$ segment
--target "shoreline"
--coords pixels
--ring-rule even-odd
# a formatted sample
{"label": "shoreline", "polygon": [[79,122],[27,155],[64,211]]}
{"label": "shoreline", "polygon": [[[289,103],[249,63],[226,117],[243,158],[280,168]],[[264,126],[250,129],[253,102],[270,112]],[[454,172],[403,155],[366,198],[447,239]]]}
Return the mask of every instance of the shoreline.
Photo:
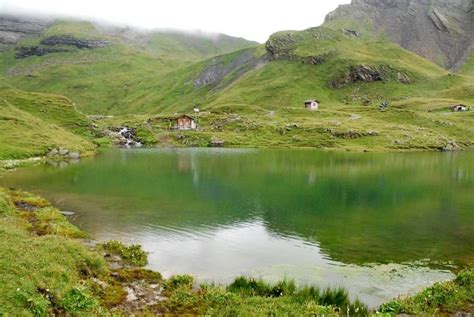
{"label": "shoreline", "polygon": [[[275,284],[268,284],[263,281],[250,278],[236,278],[234,282],[226,286],[206,284],[197,285],[193,277],[186,275],[177,275],[164,280],[160,273],[142,268],[147,262],[147,254],[138,245],[126,246],[117,241],[110,241],[93,247],[84,240],[88,235],[76,227],[45,199],[25,192],[11,191],[0,188],[0,225],[11,227],[25,228],[25,239],[36,242],[40,249],[46,247],[42,241],[54,238],[61,245],[75,245],[70,249],[65,249],[63,256],[67,258],[74,252],[80,251],[79,260],[89,264],[82,269],[65,266],[80,286],[70,288],[82,294],[78,297],[90,304],[85,310],[101,316],[107,312],[118,312],[126,314],[139,312],[158,313],[182,313],[219,315],[231,308],[242,314],[249,313],[254,314],[269,312],[268,304],[282,314],[287,309],[307,313],[308,306],[315,315],[339,316],[339,312],[352,311],[355,316],[359,315],[363,316],[375,313],[367,310],[366,306],[357,301],[351,303],[345,291],[339,289],[321,290],[316,287],[299,288],[290,280],[283,280]],[[453,286],[458,287],[465,296],[472,296],[474,291],[474,272],[461,273],[454,281],[438,283],[416,295],[392,300],[380,306],[378,310],[387,313],[414,312],[426,312],[420,309],[419,297],[428,292],[450,291],[444,297],[465,301],[465,297],[457,298],[459,291],[454,291]],[[19,286],[15,298],[21,298],[17,293],[22,292],[37,299],[49,299],[46,314],[55,309],[64,309],[62,302],[56,303],[51,298],[68,295],[62,290],[56,294],[46,295],[36,286],[36,295]],[[331,295],[340,294],[344,300],[340,303],[332,302]],[[459,307],[456,312],[474,307],[468,299],[465,308]],[[48,278],[43,277],[43,283],[49,284]],[[63,265],[52,261],[48,265]],[[436,303],[443,311],[442,303]],[[27,259],[34,262],[39,259]],[[28,258],[27,253],[21,256]],[[437,306],[434,312],[441,309]],[[454,309],[448,305],[446,309]],[[25,302],[24,308],[28,308]]]}
{"label": "shoreline", "polygon": [[80,160],[88,158],[93,158],[99,154],[99,152],[116,149],[129,150],[142,150],[165,149],[229,149],[272,150],[286,150],[290,149],[327,152],[340,153],[459,153],[468,152],[474,150],[474,146],[470,146],[453,151],[431,150],[419,149],[415,148],[409,149],[390,149],[380,150],[376,149],[360,150],[352,150],[344,148],[328,147],[330,148],[308,147],[296,147],[288,146],[274,147],[276,146],[268,147],[263,146],[261,147],[235,146],[218,147],[206,146],[161,146],[157,145],[153,146],[146,146],[132,148],[128,148],[120,146],[100,147],[93,153],[88,153],[76,159],[56,157],[40,156],[36,156],[20,159],[4,159],[0,160],[0,173],[2,170],[13,170],[20,167],[30,166],[43,163],[49,160],[54,161],[63,161]]}

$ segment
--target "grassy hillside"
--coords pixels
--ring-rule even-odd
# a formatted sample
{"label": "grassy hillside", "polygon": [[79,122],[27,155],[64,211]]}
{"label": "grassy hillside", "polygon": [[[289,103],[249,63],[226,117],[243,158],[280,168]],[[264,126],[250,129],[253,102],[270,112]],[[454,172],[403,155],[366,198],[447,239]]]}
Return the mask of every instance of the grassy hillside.
{"label": "grassy hillside", "polygon": [[[141,83],[135,94],[128,100],[130,113],[143,113],[138,116],[117,117],[98,124],[117,125],[124,122],[139,127],[149,139],[161,145],[208,146],[214,138],[222,140],[229,146],[313,147],[355,150],[442,150],[453,142],[459,147],[467,147],[473,144],[473,112],[452,113],[448,105],[460,103],[472,105],[474,101],[473,80],[468,63],[462,72],[453,74],[424,59],[393,44],[347,36],[342,32],[324,28],[316,28],[301,32],[281,32],[272,36],[267,44],[267,50],[262,46],[225,55],[170,72],[157,82],[149,81]],[[191,113],[195,105],[205,111],[200,116],[200,132],[179,133],[169,130],[169,119],[177,112]],[[384,77],[379,80],[363,80],[354,76],[354,70],[363,67]],[[321,102],[319,111],[311,112],[303,109],[303,100],[315,98]],[[195,82],[203,76],[217,77],[207,84],[197,87]],[[384,101],[390,102],[390,108],[380,110],[379,105]],[[150,115],[155,114],[158,118],[144,123]],[[242,59],[251,52],[253,58]]]}
{"label": "grassy hillside", "polygon": [[[202,60],[197,57],[233,48],[236,40],[224,38],[216,42],[196,38],[192,35],[155,33],[140,37],[131,31],[124,33],[100,30],[90,24],[62,21],[47,29],[41,38],[23,40],[20,45],[36,45],[49,36],[71,34],[77,38],[109,41],[104,47],[82,49],[70,45],[60,46],[70,51],[17,59],[15,49],[0,54],[0,70],[4,82],[28,91],[38,91],[65,95],[75,103],[78,110],[88,114],[113,114],[114,118],[95,122],[104,129],[127,124],[137,128],[143,141],[149,145],[208,146],[214,138],[223,140],[227,146],[319,147],[352,150],[435,150],[465,148],[473,145],[474,135],[472,129],[473,112],[451,113],[449,105],[460,103],[474,105],[473,58],[469,60],[461,71],[454,74],[417,55],[381,39],[375,40],[368,37],[354,37],[341,30],[323,27],[299,31],[284,31],[272,35],[267,43]],[[199,132],[180,133],[169,130],[174,113],[191,113],[194,106],[202,109]],[[316,112],[303,110],[303,102],[308,99],[320,100],[320,110]],[[378,109],[384,100],[391,105],[386,109]]]}
{"label": "grassy hillside", "polygon": [[84,155],[94,151],[95,146],[89,141],[94,135],[94,131],[89,121],[75,110],[71,102],[66,98],[61,96],[31,93],[15,90],[0,90],[0,120],[2,129],[0,135],[0,160],[16,158],[17,159],[45,155],[50,149],[62,147]]}
{"label": "grassy hillside", "polygon": [[[19,88],[30,91],[37,91],[65,95],[73,99],[79,109],[89,114],[126,113],[130,103],[125,100],[131,95],[144,92],[138,90],[141,83],[153,82],[157,83],[167,73],[214,55],[255,45],[257,43],[218,34],[213,38],[208,35],[197,34],[193,35],[174,32],[134,33],[117,30],[107,30],[97,29],[92,23],[72,21],[58,21],[43,32],[42,36],[23,39],[14,47],[0,54],[0,76],[6,81]],[[103,47],[93,48],[78,48],[71,45],[55,45],[53,49],[62,49],[67,52],[55,52],[40,56],[32,56],[25,58],[15,58],[20,47],[36,47],[50,49],[51,47],[40,43],[51,36],[67,36],[82,40],[100,40],[108,42]]]}
{"label": "grassy hillside", "polygon": [[175,58],[193,60],[198,60],[228,53],[258,45],[258,43],[239,38],[232,37],[222,34],[209,34],[198,32],[186,33],[174,31],[155,31],[148,34],[148,39],[146,43],[146,47],[156,54]]}

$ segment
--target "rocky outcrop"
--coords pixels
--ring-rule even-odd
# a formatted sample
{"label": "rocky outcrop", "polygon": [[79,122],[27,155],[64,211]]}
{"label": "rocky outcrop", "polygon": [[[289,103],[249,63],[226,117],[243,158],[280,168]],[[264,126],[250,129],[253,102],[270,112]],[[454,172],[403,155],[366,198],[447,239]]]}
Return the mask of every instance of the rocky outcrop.
{"label": "rocky outcrop", "polygon": [[98,39],[84,39],[76,38],[72,36],[68,35],[56,35],[54,36],[48,37],[42,40],[41,43],[42,45],[53,46],[62,46],[60,45],[69,46],[74,46],[80,49],[85,49],[85,48],[89,49],[100,48],[107,46],[110,42],[110,41]]}
{"label": "rocky outcrop", "polygon": [[[33,56],[43,56],[51,53],[68,52],[72,52],[72,50],[64,47],[65,46],[73,46],[79,49],[92,49],[104,47],[110,43],[109,41],[103,40],[80,39],[67,35],[58,35],[45,38],[41,42],[41,46],[19,47],[15,55],[16,59],[21,59]],[[53,47],[55,46],[63,46],[61,47]]]}
{"label": "rocky outcrop", "polygon": [[65,148],[53,148],[49,150],[49,152],[45,155],[49,158],[62,159],[68,159],[77,160],[81,158],[81,154],[77,152],[71,151]]}
{"label": "rocky outcrop", "polygon": [[395,73],[395,71],[389,67],[361,65],[349,67],[345,72],[340,73],[336,73],[328,82],[329,87],[334,88],[340,88],[359,82],[369,83],[373,82],[382,81],[390,79],[396,80],[401,83],[406,84],[412,83],[409,77],[405,72],[399,71]]}
{"label": "rocky outcrop", "polygon": [[20,59],[21,59],[33,56],[43,56],[52,53],[66,52],[70,52],[70,50],[61,48],[46,48],[38,46],[33,46],[29,47],[21,47],[17,49],[15,56],[15,58]]}
{"label": "rocky outcrop", "polygon": [[229,61],[229,55],[218,56],[212,59],[204,68],[198,76],[193,82],[194,88],[199,88],[210,85],[211,86],[217,86],[225,81],[228,84],[241,76],[245,73],[258,67],[266,62],[267,60],[266,56],[260,56],[256,55],[255,48],[243,50],[234,54],[233,58]]}
{"label": "rocky outcrop", "polygon": [[333,12],[327,15],[325,25],[329,27],[337,27],[346,26],[361,35],[368,35],[367,32],[374,32],[370,36],[383,36],[405,48],[433,61],[448,69],[455,69],[461,66],[474,50],[474,0],[352,0],[351,4],[341,6]]}
{"label": "rocky outcrop", "polygon": [[35,36],[40,35],[45,28],[50,24],[47,20],[43,20],[27,18],[23,17],[15,17],[7,15],[0,15],[0,45],[6,45],[15,44],[22,38],[26,36]]}
{"label": "rocky outcrop", "polygon": [[281,32],[273,34],[265,44],[269,59],[272,60],[285,60],[299,62],[309,65],[319,65],[325,63],[330,58],[337,55],[336,51],[330,50],[317,55],[300,56],[295,52],[299,45],[307,41],[318,40],[339,40],[342,32],[335,32],[332,30],[321,27],[318,28],[313,28],[298,32],[299,31],[291,31]]}

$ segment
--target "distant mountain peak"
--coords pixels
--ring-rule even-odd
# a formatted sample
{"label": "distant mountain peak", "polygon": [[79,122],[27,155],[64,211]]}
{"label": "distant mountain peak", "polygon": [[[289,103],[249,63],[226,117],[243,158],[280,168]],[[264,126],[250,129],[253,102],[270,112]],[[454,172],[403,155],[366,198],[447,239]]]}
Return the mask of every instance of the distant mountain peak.
{"label": "distant mountain peak", "polygon": [[412,51],[448,69],[458,69],[472,53],[474,48],[474,0],[353,0],[351,4],[343,5],[327,15],[325,25],[334,28],[352,29],[366,36],[382,37],[398,44],[404,48]]}

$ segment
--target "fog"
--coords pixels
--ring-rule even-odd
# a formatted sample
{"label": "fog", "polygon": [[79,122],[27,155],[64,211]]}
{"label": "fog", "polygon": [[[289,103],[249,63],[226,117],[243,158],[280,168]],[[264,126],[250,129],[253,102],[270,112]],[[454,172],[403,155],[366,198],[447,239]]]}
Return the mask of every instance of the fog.
{"label": "fog", "polygon": [[283,30],[299,30],[320,25],[324,20],[325,15],[334,9],[340,4],[349,3],[351,0],[333,0],[329,1],[313,0],[274,1],[266,0],[253,1],[247,0],[232,1],[200,0],[175,0],[161,1],[139,0],[130,1],[118,0],[7,0],[0,0],[0,13],[9,14],[18,14],[48,18],[64,17],[86,19],[124,26],[130,26],[145,29],[169,29],[211,33],[222,33],[260,42],[264,42],[272,33]]}

